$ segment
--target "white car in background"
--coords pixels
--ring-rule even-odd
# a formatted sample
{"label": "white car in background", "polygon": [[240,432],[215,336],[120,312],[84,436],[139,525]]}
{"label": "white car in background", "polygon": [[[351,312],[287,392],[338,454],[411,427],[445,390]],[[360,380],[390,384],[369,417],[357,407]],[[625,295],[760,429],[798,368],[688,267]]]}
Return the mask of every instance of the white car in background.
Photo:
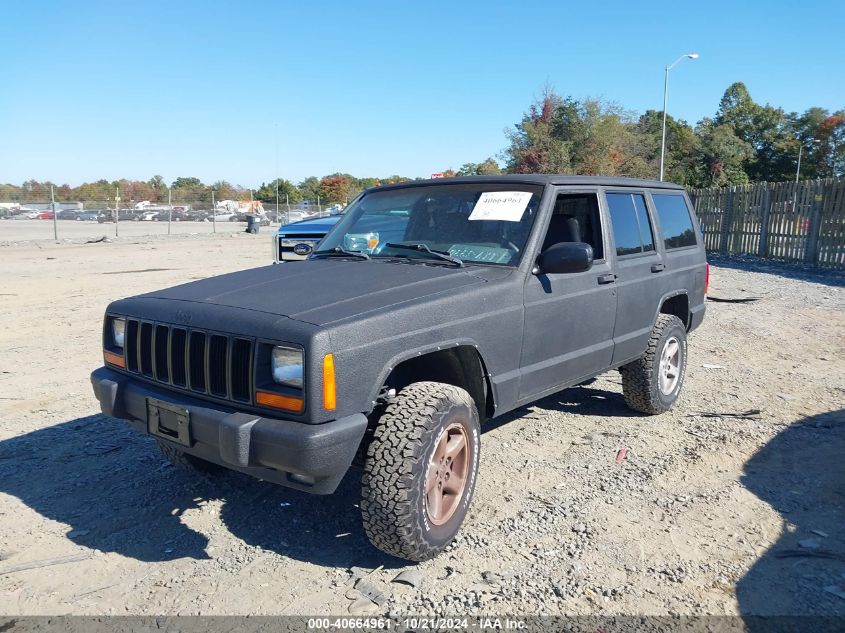
{"label": "white car in background", "polygon": [[[228,222],[232,220],[232,219],[238,215],[236,213],[228,211],[217,211],[213,217],[213,221],[218,222]],[[212,221],[212,218],[208,218],[207,221]]]}
{"label": "white car in background", "polygon": [[33,210],[23,210],[18,213],[12,216],[12,219],[17,219],[21,220],[28,219],[36,219],[40,212]]}

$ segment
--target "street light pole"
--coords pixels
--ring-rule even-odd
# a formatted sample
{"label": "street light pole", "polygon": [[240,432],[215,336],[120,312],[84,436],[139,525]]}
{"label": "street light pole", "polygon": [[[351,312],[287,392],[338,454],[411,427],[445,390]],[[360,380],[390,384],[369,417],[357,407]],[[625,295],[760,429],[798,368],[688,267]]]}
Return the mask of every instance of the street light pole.
{"label": "street light pole", "polygon": [[57,224],[57,214],[55,201],[54,194],[54,188],[51,184],[51,206],[53,218],[54,238],[55,241],[58,241]]}
{"label": "street light pole", "polygon": [[[795,183],[795,187],[793,192],[792,209],[793,215],[796,210],[796,200],[798,192],[798,186],[800,174],[801,163],[804,143],[799,137],[799,150],[796,170]],[[820,141],[816,139],[811,139],[811,145],[820,143]]]}
{"label": "street light pole", "polygon": [[668,94],[668,89],[669,71],[676,65],[685,58],[696,59],[700,56],[696,53],[689,53],[681,56],[671,64],[665,67],[663,106],[662,129],[661,151],[660,158],[660,181],[664,180],[665,149],[666,143],[666,128],[667,116]]}
{"label": "street light pole", "polygon": [[799,181],[801,163],[803,147],[803,143],[799,142],[799,150],[796,170],[795,181],[796,186]]}

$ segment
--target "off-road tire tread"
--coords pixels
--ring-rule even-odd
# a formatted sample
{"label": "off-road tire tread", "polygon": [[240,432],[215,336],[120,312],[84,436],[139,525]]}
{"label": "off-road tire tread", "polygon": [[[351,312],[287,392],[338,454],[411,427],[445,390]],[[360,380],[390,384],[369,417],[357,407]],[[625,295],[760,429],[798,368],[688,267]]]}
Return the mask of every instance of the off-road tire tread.
{"label": "off-road tire tread", "polygon": [[163,455],[172,465],[181,470],[191,472],[197,472],[205,474],[212,474],[223,470],[223,467],[186,453],[177,447],[167,442],[157,440],[157,443]]}
{"label": "off-road tire tread", "polygon": [[[620,368],[624,398],[627,406],[637,411],[651,415],[656,415],[668,411],[671,407],[660,399],[657,392],[658,388],[655,379],[655,364],[659,362],[660,351],[659,346],[665,332],[675,326],[685,330],[683,322],[676,315],[666,314],[660,314],[653,328],[646,350],[643,355],[636,360]],[[682,361],[686,364],[686,352]]]}
{"label": "off-road tire tread", "polygon": [[407,560],[420,561],[430,559],[442,551],[442,547],[430,543],[425,539],[418,511],[419,477],[425,477],[426,449],[432,435],[439,431],[445,404],[463,404],[475,412],[474,402],[465,390],[449,384],[433,382],[418,382],[405,387],[387,406],[378,422],[367,450],[362,481],[362,500],[360,505],[365,533],[374,546],[387,553]]}

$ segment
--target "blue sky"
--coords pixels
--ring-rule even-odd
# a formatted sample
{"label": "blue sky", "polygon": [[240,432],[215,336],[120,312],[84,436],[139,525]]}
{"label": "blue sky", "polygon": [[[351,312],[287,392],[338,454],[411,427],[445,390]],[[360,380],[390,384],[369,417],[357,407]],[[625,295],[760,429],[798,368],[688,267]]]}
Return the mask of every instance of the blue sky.
{"label": "blue sky", "polygon": [[684,52],[699,52],[701,59],[684,61],[671,73],[669,113],[693,123],[714,113],[724,89],[733,81],[745,81],[754,99],[797,112],[815,104],[833,110],[845,107],[844,3],[838,0],[823,2],[548,2],[322,2],[242,1],[42,2],[5,2],[0,30],[0,182],[20,183],[28,178],[73,184],[96,179],[196,176],[207,182],[222,179],[252,187],[275,178],[278,139],[278,175],[294,180],[343,170],[358,176],[423,175],[497,155],[506,144],[503,128],[514,124],[547,82],[563,95],[603,97],[638,111],[662,108],[663,67]]}

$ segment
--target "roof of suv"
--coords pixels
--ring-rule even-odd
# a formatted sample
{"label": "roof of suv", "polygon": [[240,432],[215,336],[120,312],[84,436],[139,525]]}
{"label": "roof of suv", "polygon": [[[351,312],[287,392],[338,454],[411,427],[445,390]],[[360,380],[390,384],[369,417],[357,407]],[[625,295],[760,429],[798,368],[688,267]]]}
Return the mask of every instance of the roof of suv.
{"label": "roof of suv", "polygon": [[461,176],[453,178],[434,178],[423,180],[414,180],[378,187],[374,187],[369,191],[379,191],[403,187],[427,185],[437,185],[484,182],[503,183],[519,183],[537,185],[588,185],[594,187],[631,187],[655,189],[670,189],[683,190],[683,186],[670,182],[661,182],[657,180],[645,180],[638,178],[620,178],[616,176],[569,176],[561,174],[509,174],[505,176]]}
{"label": "roof of suv", "polygon": [[428,179],[374,187],[371,191],[392,189],[402,187],[440,184],[471,183],[487,182],[492,183],[522,183],[542,185],[552,184],[569,186],[576,185],[619,187],[656,188],[679,190],[684,190],[683,186],[674,183],[651,180],[617,177],[547,174],[512,174],[493,176],[473,176],[453,177],[441,179]]}

